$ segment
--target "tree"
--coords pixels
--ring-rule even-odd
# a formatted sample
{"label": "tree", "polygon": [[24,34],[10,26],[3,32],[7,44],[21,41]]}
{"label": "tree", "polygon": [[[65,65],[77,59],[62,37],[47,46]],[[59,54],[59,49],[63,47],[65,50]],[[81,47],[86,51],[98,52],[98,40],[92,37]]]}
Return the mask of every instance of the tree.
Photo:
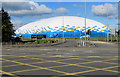
{"label": "tree", "polygon": [[2,27],[1,29],[2,25],[2,11],[0,11],[0,42],[2,42]]}
{"label": "tree", "polygon": [[1,11],[2,11],[2,28],[1,26],[2,30],[2,42],[9,42],[11,38],[11,37],[14,33],[13,24],[11,23],[9,14],[5,11],[4,11],[3,7]]}

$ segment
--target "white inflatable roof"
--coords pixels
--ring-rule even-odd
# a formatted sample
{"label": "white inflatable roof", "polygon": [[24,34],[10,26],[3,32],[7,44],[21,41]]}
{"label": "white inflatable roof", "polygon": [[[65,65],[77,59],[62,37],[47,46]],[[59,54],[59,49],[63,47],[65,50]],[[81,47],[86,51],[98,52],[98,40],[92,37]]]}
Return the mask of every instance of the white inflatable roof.
{"label": "white inflatable roof", "polygon": [[[68,25],[78,27],[78,26],[83,27],[85,27],[85,18],[74,16],[57,16],[59,17],[54,17],[46,19],[43,19],[38,21],[32,22],[23,26],[16,30],[16,34],[25,33],[29,30],[30,33],[33,33],[36,31],[38,31],[36,30],[43,31],[41,30],[45,27],[49,27],[48,26],[54,29],[55,27],[59,27]],[[97,27],[102,29],[103,25],[104,27],[105,25],[101,23],[90,19],[86,19],[86,26],[88,27],[92,27],[97,26]],[[33,31],[34,31],[34,32],[31,32]]]}

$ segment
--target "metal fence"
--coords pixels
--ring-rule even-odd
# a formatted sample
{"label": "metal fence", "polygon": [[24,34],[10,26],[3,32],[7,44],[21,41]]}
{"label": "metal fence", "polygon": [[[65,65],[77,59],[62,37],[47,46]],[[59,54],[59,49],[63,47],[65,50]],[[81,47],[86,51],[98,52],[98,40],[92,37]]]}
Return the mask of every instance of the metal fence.
{"label": "metal fence", "polygon": [[[64,40],[62,39],[51,39],[52,40],[48,42],[46,42],[40,43],[40,42],[36,40],[36,43],[32,42],[2,42],[2,46],[6,46],[7,48],[7,46],[12,47],[38,47],[51,46],[63,43],[67,40],[62,41]],[[50,40],[50,39],[44,39],[46,40]]]}

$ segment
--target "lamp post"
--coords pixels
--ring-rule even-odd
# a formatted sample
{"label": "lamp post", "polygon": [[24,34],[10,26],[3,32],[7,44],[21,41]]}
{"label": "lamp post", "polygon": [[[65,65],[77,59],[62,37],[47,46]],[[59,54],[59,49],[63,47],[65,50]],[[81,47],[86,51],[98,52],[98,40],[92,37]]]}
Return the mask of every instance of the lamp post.
{"label": "lamp post", "polygon": [[115,27],[115,37],[118,42],[119,38],[118,40],[119,34],[118,36],[119,33],[118,34],[119,31],[120,30],[117,31]]}
{"label": "lamp post", "polygon": [[[63,43],[65,41],[64,38],[64,28],[63,30],[62,28],[63,32],[62,35],[63,33],[62,37],[63,35]],[[64,14],[63,16],[63,27],[64,25]]]}
{"label": "lamp post", "polygon": [[86,0],[85,1],[84,11],[85,21],[85,47],[86,45],[87,40],[86,37]]}
{"label": "lamp post", "polygon": [[[108,30],[109,24],[108,23],[110,22],[107,21],[107,43],[109,40]],[[107,12],[107,19],[109,15],[108,14]],[[105,9],[108,11],[108,8]]]}
{"label": "lamp post", "polygon": [[[84,15],[85,27],[85,37],[83,38],[85,38],[83,42],[81,43],[85,44],[82,46],[86,46],[87,39],[86,38],[86,0],[85,0],[84,5]],[[81,37],[82,33],[81,34],[82,31],[80,29],[80,40],[81,42]]]}
{"label": "lamp post", "polygon": [[108,41],[108,25],[107,27],[107,43]]}

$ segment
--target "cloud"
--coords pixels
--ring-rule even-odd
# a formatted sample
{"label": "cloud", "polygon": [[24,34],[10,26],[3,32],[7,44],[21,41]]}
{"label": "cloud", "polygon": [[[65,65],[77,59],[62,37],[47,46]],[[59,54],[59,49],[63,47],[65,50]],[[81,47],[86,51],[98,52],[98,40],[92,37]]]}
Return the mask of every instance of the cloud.
{"label": "cloud", "polygon": [[26,24],[30,23],[32,21],[28,21],[26,22],[22,20],[18,19],[15,19],[11,20],[11,21],[14,27],[14,31],[15,30],[21,27]]}
{"label": "cloud", "polygon": [[15,30],[22,26],[23,26],[24,23],[22,21],[18,20],[14,20],[10,21],[12,22]]}
{"label": "cloud", "polygon": [[56,9],[56,12],[60,14],[64,14],[68,13],[68,9],[64,8],[60,8]]}
{"label": "cloud", "polygon": [[17,2],[19,3],[15,2],[10,2],[6,3],[8,2],[3,3],[3,9],[4,7],[6,11],[7,10],[10,15],[15,16],[35,16],[38,15],[36,16],[40,15],[40,16],[44,14],[48,14],[52,13],[52,9],[47,7],[48,6],[41,4],[42,5],[37,5],[39,4],[32,1],[28,1],[30,2]]}
{"label": "cloud", "polygon": [[37,17],[35,16],[41,17],[42,16],[56,14],[56,15],[59,14],[67,14],[68,13],[68,9],[66,8],[58,8],[55,10],[53,10],[53,9],[46,6],[47,5],[41,4],[39,6],[39,4],[33,1],[29,1],[27,2],[2,2],[2,7],[11,15],[9,16],[23,17]]}
{"label": "cloud", "polygon": [[25,16],[38,15],[48,14],[52,12],[52,9],[48,8],[44,5],[40,5],[40,6],[32,10],[33,9],[29,10],[21,10],[13,11],[9,11],[7,12],[11,15],[18,16]]}
{"label": "cloud", "polygon": [[117,16],[117,11],[118,9],[116,4],[113,4],[107,3],[103,5],[93,5],[92,8],[92,13],[97,16],[100,16],[110,18],[116,18]]}
{"label": "cloud", "polygon": [[[32,4],[30,3],[32,2],[4,2],[3,1],[2,6],[4,9],[9,11],[9,10],[13,11],[18,10],[29,10],[34,7],[34,8],[36,7]],[[21,7],[21,5],[22,5],[22,6]]]}

